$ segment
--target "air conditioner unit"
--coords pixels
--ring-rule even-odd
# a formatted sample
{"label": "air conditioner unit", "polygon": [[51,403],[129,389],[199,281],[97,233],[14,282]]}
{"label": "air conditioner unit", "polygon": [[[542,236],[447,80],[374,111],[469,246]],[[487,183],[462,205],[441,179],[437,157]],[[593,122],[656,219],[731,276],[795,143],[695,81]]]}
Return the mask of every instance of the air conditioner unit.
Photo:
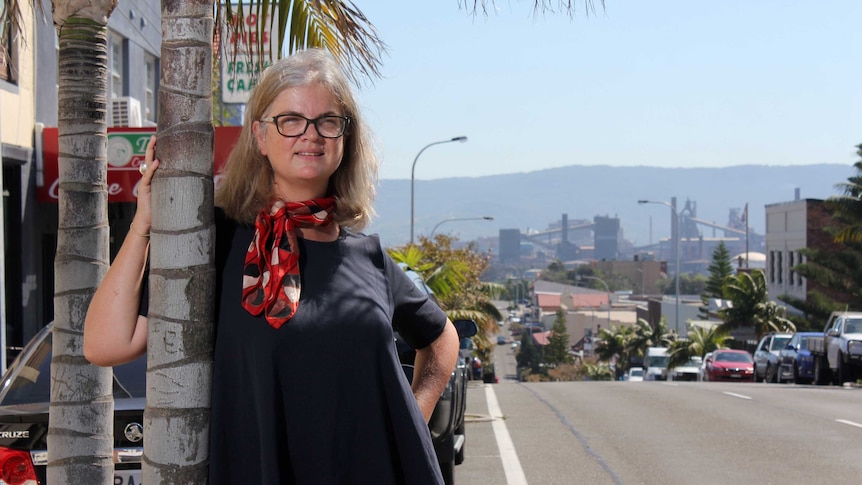
{"label": "air conditioner unit", "polygon": [[140,127],[142,126],[141,102],[137,99],[132,97],[118,97],[111,100],[111,114],[112,121],[111,126],[117,126]]}

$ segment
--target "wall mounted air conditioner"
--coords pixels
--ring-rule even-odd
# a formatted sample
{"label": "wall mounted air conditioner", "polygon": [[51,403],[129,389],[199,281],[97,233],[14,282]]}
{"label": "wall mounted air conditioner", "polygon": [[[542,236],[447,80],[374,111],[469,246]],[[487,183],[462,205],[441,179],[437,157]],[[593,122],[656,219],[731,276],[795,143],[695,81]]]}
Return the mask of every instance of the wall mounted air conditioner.
{"label": "wall mounted air conditioner", "polygon": [[131,97],[118,97],[111,100],[111,126],[142,127],[142,117],[141,104],[138,99]]}

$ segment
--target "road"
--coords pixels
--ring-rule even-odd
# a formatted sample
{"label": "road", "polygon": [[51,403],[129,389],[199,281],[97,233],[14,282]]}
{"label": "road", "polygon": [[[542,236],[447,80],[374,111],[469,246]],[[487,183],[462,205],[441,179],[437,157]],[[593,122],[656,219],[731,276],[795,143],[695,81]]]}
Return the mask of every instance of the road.
{"label": "road", "polygon": [[525,383],[516,382],[513,356],[509,346],[499,346],[495,355],[499,384],[469,383],[467,410],[468,416],[465,462],[455,468],[457,485],[651,484],[710,484],[747,483],[770,484],[812,483],[858,483],[862,472],[862,389],[787,385],[698,382],[604,382]]}

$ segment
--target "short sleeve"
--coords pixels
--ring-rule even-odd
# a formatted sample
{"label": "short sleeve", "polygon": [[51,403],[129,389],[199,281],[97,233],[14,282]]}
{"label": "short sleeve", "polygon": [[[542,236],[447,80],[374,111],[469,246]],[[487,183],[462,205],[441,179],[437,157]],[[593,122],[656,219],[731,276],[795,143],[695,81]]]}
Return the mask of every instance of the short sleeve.
{"label": "short sleeve", "polygon": [[384,262],[386,274],[389,283],[393,309],[393,329],[398,332],[405,342],[415,349],[420,349],[426,347],[439,337],[445,327],[447,320],[446,314],[429,295],[415,285],[403,270],[384,251]]}

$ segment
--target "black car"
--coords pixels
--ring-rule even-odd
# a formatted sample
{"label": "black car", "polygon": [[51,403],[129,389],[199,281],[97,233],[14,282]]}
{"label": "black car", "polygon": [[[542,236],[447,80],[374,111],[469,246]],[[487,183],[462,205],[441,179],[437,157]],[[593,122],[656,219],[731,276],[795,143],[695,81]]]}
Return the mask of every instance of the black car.
{"label": "black car", "polygon": [[[446,485],[454,485],[454,466],[462,463],[464,459],[464,447],[466,439],[465,428],[466,388],[470,370],[467,366],[464,358],[459,358],[456,366],[433,412],[429,422],[429,428],[440,468]],[[412,381],[415,352],[396,333],[396,345],[400,360],[408,380]],[[473,320],[454,320],[454,324],[462,343],[477,333],[478,327]],[[433,293],[427,286],[419,274],[402,265],[413,283],[433,299]]]}
{"label": "black car", "polygon": [[[46,483],[48,415],[50,403],[50,368],[52,352],[52,323],[38,333],[24,348],[4,375],[0,384],[0,483],[11,484],[41,485]],[[146,356],[134,361],[113,368],[114,376],[113,396],[115,401],[114,426],[114,448],[115,466],[114,485],[141,485],[141,458],[143,454],[143,414],[145,403]]]}

